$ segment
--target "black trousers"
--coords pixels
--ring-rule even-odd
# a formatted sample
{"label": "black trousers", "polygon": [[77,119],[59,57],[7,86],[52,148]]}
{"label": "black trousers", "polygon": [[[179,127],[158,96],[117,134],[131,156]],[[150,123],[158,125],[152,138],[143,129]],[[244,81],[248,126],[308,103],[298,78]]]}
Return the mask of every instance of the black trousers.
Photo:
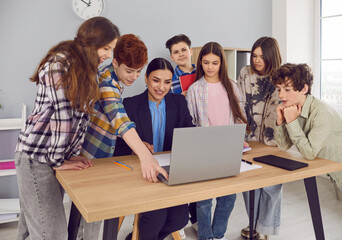
{"label": "black trousers", "polygon": [[190,220],[192,224],[196,223],[197,221],[197,217],[196,206],[196,202],[191,203],[189,204],[189,208]]}
{"label": "black trousers", "polygon": [[179,230],[186,226],[189,220],[188,204],[183,205],[167,208],[157,210],[143,213],[140,215],[139,228],[139,235],[142,240],[161,240],[165,238],[170,234],[175,231]]}

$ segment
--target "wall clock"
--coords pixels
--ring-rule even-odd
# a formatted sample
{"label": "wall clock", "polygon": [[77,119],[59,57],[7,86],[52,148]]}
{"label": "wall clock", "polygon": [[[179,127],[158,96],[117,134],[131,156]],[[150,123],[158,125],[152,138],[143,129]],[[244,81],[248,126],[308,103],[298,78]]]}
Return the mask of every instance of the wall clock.
{"label": "wall clock", "polygon": [[104,8],[104,4],[103,0],[74,0],[72,1],[73,7],[73,9],[76,14],[83,19],[87,19],[98,16],[101,14]]}

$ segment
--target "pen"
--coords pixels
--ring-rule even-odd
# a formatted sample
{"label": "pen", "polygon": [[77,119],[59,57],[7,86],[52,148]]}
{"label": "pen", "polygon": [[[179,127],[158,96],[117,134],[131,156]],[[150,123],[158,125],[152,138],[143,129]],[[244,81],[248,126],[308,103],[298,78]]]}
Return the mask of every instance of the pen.
{"label": "pen", "polygon": [[133,170],[133,168],[127,165],[122,163],[123,162],[117,161],[113,161],[114,163],[120,166],[129,170]]}
{"label": "pen", "polygon": [[253,163],[249,161],[242,159],[242,161],[248,164],[253,165]]}

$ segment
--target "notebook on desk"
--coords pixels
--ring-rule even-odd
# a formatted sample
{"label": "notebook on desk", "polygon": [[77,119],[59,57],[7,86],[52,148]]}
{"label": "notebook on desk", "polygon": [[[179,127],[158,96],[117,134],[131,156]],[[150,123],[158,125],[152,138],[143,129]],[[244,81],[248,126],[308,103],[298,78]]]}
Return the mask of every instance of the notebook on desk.
{"label": "notebook on desk", "polygon": [[246,124],[236,124],[237,125],[203,127],[185,128],[180,128],[174,129],[172,148],[170,158],[170,165],[162,167],[169,173],[169,178],[168,182],[161,174],[157,175],[159,180],[169,185],[174,185],[193,182],[232,176],[239,174],[243,149],[244,139]]}

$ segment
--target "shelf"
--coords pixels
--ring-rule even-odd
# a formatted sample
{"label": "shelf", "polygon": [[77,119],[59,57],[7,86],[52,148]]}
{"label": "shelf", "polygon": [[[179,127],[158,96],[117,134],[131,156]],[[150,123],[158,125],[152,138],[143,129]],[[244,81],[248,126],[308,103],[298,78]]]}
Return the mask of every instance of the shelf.
{"label": "shelf", "polygon": [[0,130],[10,130],[21,129],[23,125],[23,122],[21,118],[15,118],[11,119],[0,119]]}
{"label": "shelf", "polygon": [[0,223],[4,223],[16,221],[19,219],[20,206],[18,198],[14,198],[10,199],[0,199]]}
{"label": "shelf", "polygon": [[[6,223],[16,221],[18,221],[19,217],[20,207],[18,198],[9,198],[11,199],[6,198],[2,199],[0,197],[0,224],[2,223]],[[25,124],[26,120],[26,105],[22,103],[22,111],[21,118],[16,118],[0,119],[0,130],[18,130],[22,129]],[[17,175],[16,174],[16,169],[9,169],[7,170],[0,170],[0,177],[5,176]],[[0,160],[0,162],[13,161],[15,160]]]}
{"label": "shelf", "polygon": [[20,130],[24,126],[26,119],[26,106],[24,103],[22,106],[22,114],[21,118],[16,118],[0,119],[0,130],[14,130],[18,129]]}
{"label": "shelf", "polygon": [[[9,169],[7,170],[0,170],[0,177],[3,176],[7,176],[16,175],[16,169]],[[10,159],[8,160],[0,160],[0,162],[14,161],[14,159]]]}
{"label": "shelf", "polygon": [[14,222],[19,220],[19,215],[18,213],[17,215],[18,217],[4,220],[2,219],[0,219],[0,224],[5,223]]}

